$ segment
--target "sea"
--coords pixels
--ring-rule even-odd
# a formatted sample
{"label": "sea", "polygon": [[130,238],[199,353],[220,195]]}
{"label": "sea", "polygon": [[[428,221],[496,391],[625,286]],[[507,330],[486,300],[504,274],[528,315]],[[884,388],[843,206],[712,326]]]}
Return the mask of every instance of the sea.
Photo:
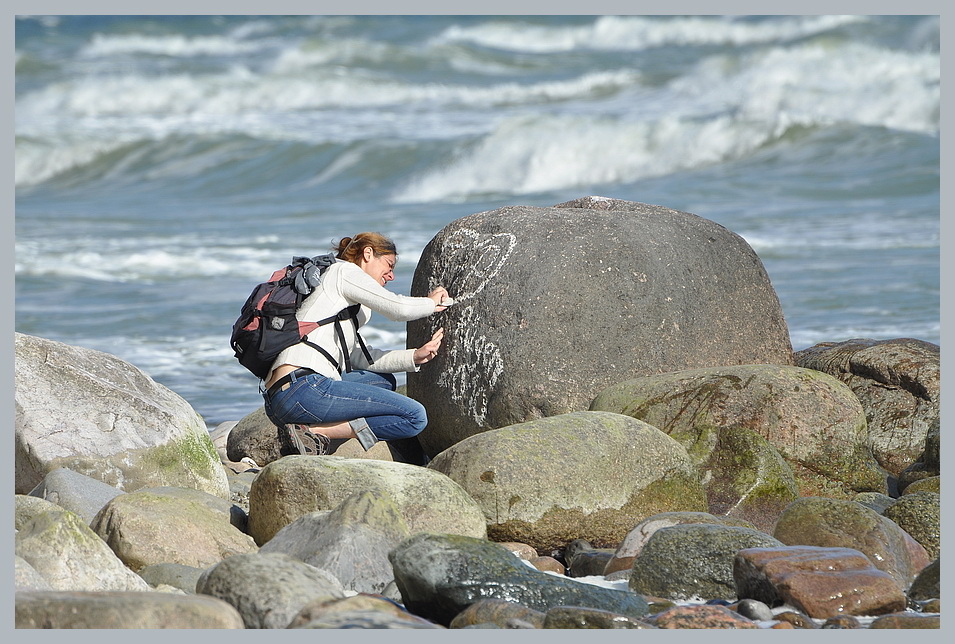
{"label": "sea", "polygon": [[[370,229],[392,237],[400,251],[393,291],[409,294],[414,269],[425,245],[446,225],[459,217],[511,205],[549,206],[590,194],[660,205],[708,218],[744,237],[761,259],[781,302],[794,349],[855,338],[914,338],[940,344],[940,16],[898,15],[559,15],[493,16],[425,15],[40,15],[15,18],[15,330],[117,355],[185,398],[211,428],[243,417],[261,405],[257,379],[237,363],[228,342],[232,325],[252,287],[297,255],[319,255],[341,237]],[[405,326],[378,315],[362,335],[377,348],[404,348]]]}

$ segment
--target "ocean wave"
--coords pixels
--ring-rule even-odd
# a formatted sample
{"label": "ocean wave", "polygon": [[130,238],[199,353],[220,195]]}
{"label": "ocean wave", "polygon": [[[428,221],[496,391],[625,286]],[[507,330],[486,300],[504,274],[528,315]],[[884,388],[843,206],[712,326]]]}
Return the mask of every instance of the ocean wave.
{"label": "ocean wave", "polygon": [[[59,235],[40,240],[15,239],[15,272],[17,276],[48,277],[118,283],[154,283],[187,279],[201,273],[206,278],[236,277],[247,280],[250,288],[256,283],[263,281],[297,254],[318,254],[330,251],[328,240],[323,237],[310,240],[303,247],[300,240],[288,240],[277,234],[267,234],[239,240],[231,239],[223,241],[220,236],[205,238],[197,235],[141,236],[126,237],[72,236],[66,250]],[[424,231],[392,231],[377,225],[382,222],[365,222],[390,237],[399,249],[399,269],[410,275],[429,239]],[[335,232],[339,237],[361,231],[341,230]]]}
{"label": "ocean wave", "polygon": [[614,112],[599,116],[541,115],[512,117],[498,122],[494,130],[437,167],[426,171],[395,192],[392,198],[399,203],[462,199],[474,194],[526,194],[570,187],[625,183],[744,158],[796,128],[820,128],[844,125],[885,128],[936,135],[939,127],[940,71],[938,54],[897,52],[851,43],[834,49],[826,45],[808,44],[790,48],[774,48],[740,58],[724,55],[708,58],[696,68],[661,89],[617,97]]}
{"label": "ocean wave", "polygon": [[788,48],[773,47],[767,50],[745,55],[742,59],[721,55],[706,59],[693,72],[675,80],[668,89],[688,103],[700,107],[708,104],[712,109],[733,108],[742,118],[774,123],[776,137],[792,126],[815,126],[845,123],[933,134],[938,133],[940,96],[940,61],[938,53],[897,51],[849,42],[837,47],[826,44],[809,44]]}
{"label": "ocean wave", "polygon": [[[101,118],[124,118],[126,127],[152,129],[155,122],[136,120],[149,117],[164,118],[183,114],[192,119],[206,115],[218,118],[250,113],[272,116],[288,112],[347,107],[365,108],[421,104],[432,107],[457,105],[470,107],[495,106],[586,98],[596,92],[604,93],[637,84],[641,77],[639,71],[627,69],[591,72],[571,79],[525,83],[514,82],[483,86],[440,83],[410,83],[383,78],[357,71],[348,75],[320,73],[306,78],[262,75],[236,68],[224,75],[172,75],[155,78],[144,75],[130,75],[105,79],[89,79],[58,83],[19,98],[16,105],[18,131],[30,134],[66,120]],[[188,127],[189,121],[173,122],[177,126]],[[111,122],[111,127],[124,126],[124,122]],[[203,129],[211,123],[201,122]]]}
{"label": "ocean wave", "polygon": [[433,43],[466,42],[502,50],[535,53],[551,53],[581,50],[603,50],[636,51],[670,45],[743,45],[795,40],[868,20],[865,16],[815,16],[787,17],[770,21],[746,22],[724,17],[685,17],[601,16],[589,24],[573,26],[552,26],[498,21],[472,26],[452,25],[433,39]]}
{"label": "ocean wave", "polygon": [[412,180],[393,195],[395,203],[432,202],[485,194],[528,194],[575,187],[627,183],[740,157],[760,147],[772,138],[772,127],[744,124],[727,116],[702,121],[669,116],[653,122],[606,118],[546,115],[539,117],[516,117],[504,120],[493,132],[456,158]]}

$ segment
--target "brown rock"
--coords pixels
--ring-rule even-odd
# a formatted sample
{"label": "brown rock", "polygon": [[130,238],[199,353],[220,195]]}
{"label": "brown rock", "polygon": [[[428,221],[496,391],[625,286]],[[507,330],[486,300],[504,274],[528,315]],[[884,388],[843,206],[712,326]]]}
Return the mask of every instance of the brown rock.
{"label": "brown rock", "polygon": [[701,605],[699,606],[679,606],[660,613],[653,619],[653,623],[658,629],[757,629],[758,625],[723,606],[713,605]]}
{"label": "brown rock", "polygon": [[856,617],[849,615],[837,615],[826,620],[822,626],[823,629],[852,629],[861,628],[861,622]]}
{"label": "brown rock", "polygon": [[786,545],[850,548],[859,551],[868,557],[875,567],[893,576],[900,587],[907,587],[915,577],[931,560],[923,547],[893,521],[866,506],[852,501],[821,497],[802,497],[788,506],[777,522],[773,535]]}
{"label": "brown rock", "polygon": [[911,338],[884,340],[854,339],[838,343],[822,343],[795,353],[796,365],[825,372],[843,381],[856,393],[865,411],[874,454],[882,466],[895,476],[920,457],[925,446],[927,433],[932,425],[938,423],[940,411],[940,346]]}
{"label": "brown rock", "polygon": [[883,629],[887,628],[896,629],[940,629],[940,615],[921,615],[909,613],[899,613],[879,617],[870,624],[869,628],[874,629]]}
{"label": "brown rock", "polygon": [[509,628],[508,623],[515,619],[532,624],[536,628],[542,628],[546,613],[529,608],[518,603],[497,599],[482,599],[470,605],[451,620],[449,627],[453,629],[458,629],[477,624],[492,623],[504,628]]}
{"label": "brown rock", "polygon": [[[785,611],[775,615],[775,619],[782,625],[789,624],[789,628],[802,629],[815,629],[820,627],[808,616],[798,611]],[[782,628],[786,628],[786,626],[779,626]]]}
{"label": "brown rock", "polygon": [[875,568],[863,553],[847,548],[795,547],[777,548],[752,548],[739,551],[734,560],[734,576],[739,596],[757,599],[769,605],[784,603],[794,606],[813,618],[825,619],[839,615],[879,615],[903,609],[906,604],[904,591],[890,575]]}
{"label": "brown rock", "polygon": [[527,544],[518,542],[499,542],[500,545],[520,558],[529,561],[538,557],[540,555],[535,548]]}
{"label": "brown rock", "polygon": [[539,556],[529,560],[529,561],[536,569],[547,572],[552,572],[563,575],[567,572],[564,565],[554,558],[549,556]]}
{"label": "brown rock", "polygon": [[656,627],[636,618],[598,609],[569,606],[560,606],[548,610],[542,628],[547,629],[651,629]]}

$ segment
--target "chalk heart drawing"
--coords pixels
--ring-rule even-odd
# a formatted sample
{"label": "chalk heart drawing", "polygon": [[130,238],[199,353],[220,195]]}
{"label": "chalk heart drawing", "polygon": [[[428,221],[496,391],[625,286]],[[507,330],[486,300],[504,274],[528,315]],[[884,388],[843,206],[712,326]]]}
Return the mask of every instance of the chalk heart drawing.
{"label": "chalk heart drawing", "polygon": [[454,327],[448,334],[449,340],[446,350],[446,366],[436,383],[448,392],[449,398],[479,425],[485,425],[488,408],[488,392],[492,391],[504,370],[504,364],[499,348],[482,334],[477,312],[471,300],[488,286],[495,278],[512,253],[517,241],[515,236],[509,233],[483,234],[471,229],[462,228],[452,232],[443,242],[440,255],[443,265],[453,267],[456,274],[443,276],[446,287],[457,302],[453,308]]}

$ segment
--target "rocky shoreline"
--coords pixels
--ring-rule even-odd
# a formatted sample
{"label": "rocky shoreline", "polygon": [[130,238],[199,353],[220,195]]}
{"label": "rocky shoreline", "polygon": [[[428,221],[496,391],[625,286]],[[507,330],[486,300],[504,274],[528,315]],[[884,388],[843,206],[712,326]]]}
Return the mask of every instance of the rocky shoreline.
{"label": "rocky shoreline", "polygon": [[[155,479],[170,474],[160,460],[142,459],[119,486],[105,482],[91,463],[100,458],[103,472],[115,472],[114,457],[51,458],[40,483],[16,495],[16,624],[18,628],[614,628],[940,628],[938,430],[928,432],[920,457],[893,479],[897,492],[858,492],[847,498],[781,493],[786,502],[763,503],[747,518],[709,511],[714,496],[691,473],[700,471],[668,435],[629,415],[590,410],[482,433],[441,454],[426,468],[394,462],[383,444],[366,453],[350,441],[329,457],[278,456],[273,433],[259,411],[238,422],[224,424],[207,436],[227,491],[192,472],[187,483]],[[559,461],[577,486],[554,491],[573,505],[591,482],[577,476],[568,454],[560,452],[562,426],[587,442],[597,458],[612,462],[616,484],[649,477],[647,463],[625,459],[625,445],[637,443],[654,467],[666,464],[635,496],[652,497],[654,505],[597,521],[567,510],[562,520],[490,522],[486,496],[471,480],[464,463],[481,469],[486,448],[503,461],[514,461],[505,447],[521,438],[517,451],[531,467],[555,476],[540,463]],[[103,355],[18,334],[18,368],[39,347],[48,363],[57,352],[68,352],[76,370],[90,372],[89,359],[104,364]],[[518,476],[498,462],[492,475],[499,487]],[[139,377],[136,368],[125,364],[121,397],[128,399],[128,383]],[[26,437],[30,409],[18,409],[18,439]],[[566,539],[568,521],[590,538]],[[183,458],[177,476],[196,465]]]}

